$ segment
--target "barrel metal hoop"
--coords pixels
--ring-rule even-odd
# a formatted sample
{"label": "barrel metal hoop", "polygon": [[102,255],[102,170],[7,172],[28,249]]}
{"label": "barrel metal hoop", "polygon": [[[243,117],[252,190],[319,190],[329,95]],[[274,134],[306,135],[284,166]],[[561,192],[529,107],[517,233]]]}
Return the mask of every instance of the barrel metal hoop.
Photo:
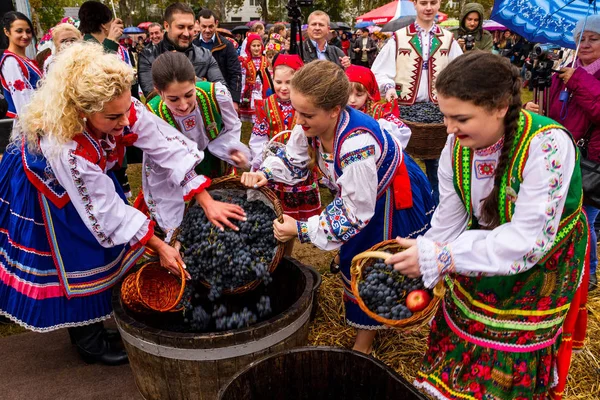
{"label": "barrel metal hoop", "polygon": [[297,319],[289,325],[273,333],[258,340],[242,344],[220,348],[206,349],[199,349],[177,348],[156,344],[134,336],[124,330],[116,319],[122,340],[146,353],[161,357],[180,360],[199,361],[207,361],[228,359],[247,355],[264,350],[288,338],[307,322],[310,316],[311,308],[310,303],[306,311]]}

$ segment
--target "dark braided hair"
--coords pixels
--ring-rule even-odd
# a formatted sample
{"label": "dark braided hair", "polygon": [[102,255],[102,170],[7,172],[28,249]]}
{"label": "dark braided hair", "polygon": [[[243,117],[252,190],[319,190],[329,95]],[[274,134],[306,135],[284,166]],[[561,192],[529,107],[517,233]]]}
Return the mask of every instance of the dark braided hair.
{"label": "dark braided hair", "polygon": [[518,125],[521,109],[521,80],[519,71],[507,58],[480,51],[472,51],[455,59],[440,73],[435,83],[437,93],[447,97],[453,97],[463,101],[467,101],[491,111],[508,106],[508,110],[504,118],[504,141],[499,160],[495,173],[494,187],[491,193],[482,201],[481,214],[481,224],[487,229],[494,229],[500,224],[499,195],[501,180],[509,163],[509,153],[514,141]]}

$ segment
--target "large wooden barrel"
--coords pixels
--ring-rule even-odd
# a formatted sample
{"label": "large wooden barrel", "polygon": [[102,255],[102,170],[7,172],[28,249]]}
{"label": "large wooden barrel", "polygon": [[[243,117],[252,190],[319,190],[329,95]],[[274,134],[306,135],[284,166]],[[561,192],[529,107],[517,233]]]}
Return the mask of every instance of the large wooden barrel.
{"label": "large wooden barrel", "polygon": [[274,316],[270,319],[244,329],[213,333],[201,334],[172,332],[153,326],[141,316],[125,310],[121,305],[118,286],[113,293],[114,315],[126,349],[138,389],[145,399],[176,400],[191,399],[214,400],[222,386],[234,375],[253,361],[275,352],[306,345],[308,341],[308,328],[313,296],[313,275],[297,261],[290,258],[284,258],[272,276],[274,281],[266,288],[270,297]]}
{"label": "large wooden barrel", "polygon": [[281,352],[252,363],[232,379],[219,393],[219,400],[326,400],[333,399],[356,400],[397,400],[428,399],[412,385],[383,363],[370,356],[350,350],[331,347],[306,347]]}

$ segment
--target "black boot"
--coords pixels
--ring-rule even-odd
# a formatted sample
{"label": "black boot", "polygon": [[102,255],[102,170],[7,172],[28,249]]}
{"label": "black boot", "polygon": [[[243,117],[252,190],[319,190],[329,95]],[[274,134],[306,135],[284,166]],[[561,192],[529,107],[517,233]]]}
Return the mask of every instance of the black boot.
{"label": "black boot", "polygon": [[[121,337],[119,331],[115,329],[105,328],[104,327],[105,338],[110,342],[113,344],[120,345],[121,343]],[[69,333],[71,344],[75,345],[77,343],[76,342],[71,330],[69,329],[68,331]]]}
{"label": "black boot", "polygon": [[100,362],[106,365],[120,365],[128,362],[127,355],[125,351],[119,348],[107,338],[107,334],[102,322],[80,327],[68,328],[71,339],[75,344],[80,355],[86,363],[93,363]]}
{"label": "black boot", "polygon": [[594,274],[590,274],[589,282],[588,291],[589,292],[597,288],[598,284],[597,277],[596,273],[592,273]]}

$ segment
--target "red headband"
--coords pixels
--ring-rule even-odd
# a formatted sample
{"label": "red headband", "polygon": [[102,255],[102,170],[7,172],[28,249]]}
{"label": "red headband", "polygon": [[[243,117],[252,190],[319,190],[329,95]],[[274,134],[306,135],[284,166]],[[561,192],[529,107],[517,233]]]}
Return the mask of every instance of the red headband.
{"label": "red headband", "polygon": [[273,68],[275,68],[281,65],[284,65],[289,67],[296,71],[301,68],[304,64],[302,60],[298,55],[278,54],[275,60]]}
{"label": "red headband", "polygon": [[368,68],[356,65],[350,65],[345,71],[348,78],[350,82],[354,82],[361,83],[365,88],[369,96],[372,100],[377,102],[381,100],[379,89],[374,75],[372,71]]}

